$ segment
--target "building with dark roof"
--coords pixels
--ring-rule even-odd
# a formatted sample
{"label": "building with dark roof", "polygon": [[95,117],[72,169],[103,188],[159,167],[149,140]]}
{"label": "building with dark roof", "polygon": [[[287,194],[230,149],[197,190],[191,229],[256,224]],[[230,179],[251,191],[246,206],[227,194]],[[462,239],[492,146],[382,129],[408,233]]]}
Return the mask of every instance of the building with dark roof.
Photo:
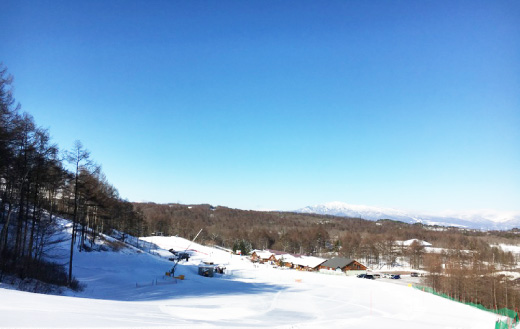
{"label": "building with dark roof", "polygon": [[319,266],[319,269],[330,270],[340,270],[343,272],[354,270],[355,271],[362,271],[367,269],[367,267],[360,263],[355,260],[341,257],[335,257],[328,260]]}

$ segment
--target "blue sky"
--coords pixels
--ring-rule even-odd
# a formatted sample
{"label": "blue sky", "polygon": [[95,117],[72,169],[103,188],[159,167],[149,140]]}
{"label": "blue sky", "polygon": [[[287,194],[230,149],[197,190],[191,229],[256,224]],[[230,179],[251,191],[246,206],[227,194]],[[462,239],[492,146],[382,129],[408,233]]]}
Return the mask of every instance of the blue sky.
{"label": "blue sky", "polygon": [[428,211],[481,209],[520,210],[520,3],[516,1],[51,1],[6,1],[0,12],[0,59],[15,77],[15,95],[24,110],[32,114],[39,125],[49,128],[54,141],[64,150],[80,139],[124,198],[134,201],[205,203],[247,209],[273,209],[288,210],[331,201]]}

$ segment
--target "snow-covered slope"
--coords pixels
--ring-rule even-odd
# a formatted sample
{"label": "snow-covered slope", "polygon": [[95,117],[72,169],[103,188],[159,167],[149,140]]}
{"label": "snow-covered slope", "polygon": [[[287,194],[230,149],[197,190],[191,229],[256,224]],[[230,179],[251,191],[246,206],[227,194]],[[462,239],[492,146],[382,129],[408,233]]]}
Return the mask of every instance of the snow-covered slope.
{"label": "snow-covered slope", "polygon": [[[251,327],[266,328],[388,328],[492,328],[497,317],[489,313],[392,282],[381,280],[367,280],[350,277],[276,269],[265,266],[255,266],[244,257],[233,255],[221,250],[207,247],[176,237],[150,237],[145,248],[156,255],[126,247],[119,251],[78,253],[75,261],[74,274],[87,287],[80,293],[70,293],[66,296],[50,296],[5,289],[0,285],[0,327],[99,328],[129,328],[133,327],[148,328],[247,328]],[[192,258],[187,262],[180,263],[175,272],[186,276],[184,281],[175,281],[162,275],[174,264],[159,255],[170,256],[166,249],[185,249],[189,247]],[[202,260],[212,260],[227,266],[227,275],[208,278],[197,275],[197,264]]]}
{"label": "snow-covered slope", "polygon": [[401,221],[408,223],[422,223],[432,225],[450,226],[480,229],[510,229],[516,227],[520,227],[520,213],[512,212],[501,212],[490,210],[486,210],[466,212],[455,212],[447,211],[438,215],[416,214],[391,208],[385,208],[369,206],[347,204],[342,202],[331,202],[321,205],[310,206],[297,210],[297,212],[360,218],[370,220],[389,219]]}

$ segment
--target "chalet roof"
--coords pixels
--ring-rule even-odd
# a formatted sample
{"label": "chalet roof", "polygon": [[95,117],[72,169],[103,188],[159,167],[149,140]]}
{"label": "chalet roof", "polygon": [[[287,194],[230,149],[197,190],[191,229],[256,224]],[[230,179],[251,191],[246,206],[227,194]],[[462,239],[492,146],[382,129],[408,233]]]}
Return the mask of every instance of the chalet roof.
{"label": "chalet roof", "polygon": [[283,255],[278,255],[274,257],[278,260],[282,260],[287,263],[291,263],[297,265],[306,266],[312,268],[316,267],[326,261],[327,260],[320,258],[311,256],[293,255],[289,254],[285,254]]}
{"label": "chalet roof", "polygon": [[287,252],[275,250],[269,249],[267,249],[267,251],[273,254],[278,255],[284,255],[288,254]]}
{"label": "chalet roof", "polygon": [[273,253],[266,251],[256,250],[252,253],[256,253],[257,256],[262,259],[268,259],[272,254]]}
{"label": "chalet roof", "polygon": [[296,263],[296,264],[309,267],[312,268],[314,268],[320,265],[326,261],[326,259],[310,256],[301,256]]}
{"label": "chalet roof", "polygon": [[411,244],[415,242],[418,243],[420,245],[427,247],[431,247],[432,245],[432,244],[426,241],[415,239],[409,239],[411,240],[401,241],[401,244],[404,246],[408,246],[413,245]]}
{"label": "chalet roof", "polygon": [[340,257],[335,257],[326,261],[322,264],[321,265],[326,267],[335,268],[343,268],[348,265],[355,261],[354,260]]}
{"label": "chalet roof", "polygon": [[296,258],[296,257],[290,254],[286,253],[287,254],[283,254],[275,255],[275,258],[278,260],[283,260],[285,262],[295,263],[294,262]]}
{"label": "chalet roof", "polygon": [[325,259],[311,256],[307,256],[296,254],[291,254],[284,252],[273,250],[267,249],[269,250],[255,250],[252,252],[257,254],[256,255],[262,259],[267,259],[274,254],[275,260],[283,260],[284,262],[314,268],[327,260]]}

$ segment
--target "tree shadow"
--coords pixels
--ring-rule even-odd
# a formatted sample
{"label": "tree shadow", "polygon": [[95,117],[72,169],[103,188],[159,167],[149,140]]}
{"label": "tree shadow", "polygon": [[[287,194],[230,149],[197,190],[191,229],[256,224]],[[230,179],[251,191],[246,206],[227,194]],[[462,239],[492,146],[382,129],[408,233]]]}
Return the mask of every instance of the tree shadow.
{"label": "tree shadow", "polygon": [[[162,276],[148,281],[131,284],[127,282],[118,282],[116,277],[108,278],[99,278],[93,277],[90,286],[88,280],[82,280],[86,285],[85,290],[80,293],[72,294],[77,297],[118,301],[153,301],[171,299],[198,297],[207,297],[227,295],[250,295],[266,293],[276,293],[288,288],[284,285],[259,282],[249,282],[232,275],[221,275],[217,274],[213,277],[205,277],[198,275],[198,267],[194,265],[185,265],[176,270],[176,275],[184,274],[186,280],[175,279]],[[94,282],[102,279],[102,284],[95,284]]]}

